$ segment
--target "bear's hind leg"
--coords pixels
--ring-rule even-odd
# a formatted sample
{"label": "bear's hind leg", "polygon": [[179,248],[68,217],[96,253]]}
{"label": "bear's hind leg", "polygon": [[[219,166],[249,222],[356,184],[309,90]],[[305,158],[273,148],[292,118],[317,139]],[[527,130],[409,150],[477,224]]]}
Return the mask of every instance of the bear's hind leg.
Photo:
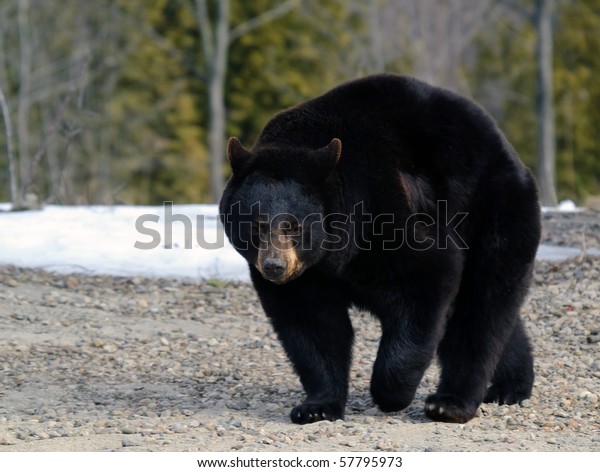
{"label": "bear's hind leg", "polygon": [[[427,398],[425,408],[427,416],[437,421],[464,423],[474,417],[480,404],[487,399],[505,401],[517,401],[529,395],[533,378],[531,349],[519,317],[519,310],[529,282],[531,265],[511,268],[513,272],[510,276],[500,277],[489,272],[490,268],[476,264],[466,267],[452,317],[448,321],[443,339],[438,347],[438,355],[442,370],[437,392]],[[490,383],[493,388],[488,392]],[[512,381],[517,384],[509,386]],[[492,270],[498,269],[492,265]]]}
{"label": "bear's hind leg", "polygon": [[518,403],[530,397],[532,389],[534,377],[532,348],[523,326],[522,320],[518,318],[512,334],[503,351],[502,355],[494,373],[492,384],[488,389],[486,397],[484,401],[488,403],[495,402],[502,404],[513,404]]}

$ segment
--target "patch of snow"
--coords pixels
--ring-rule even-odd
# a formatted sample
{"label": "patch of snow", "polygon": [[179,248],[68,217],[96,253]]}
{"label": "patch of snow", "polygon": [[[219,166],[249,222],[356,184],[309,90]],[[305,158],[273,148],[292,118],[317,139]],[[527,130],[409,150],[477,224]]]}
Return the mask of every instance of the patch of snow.
{"label": "patch of snow", "polygon": [[[568,247],[544,245],[543,244],[539,246],[536,258],[539,260],[552,260],[556,261],[570,258],[579,257],[582,253],[581,249],[572,247]],[[587,255],[596,256],[600,256],[600,250],[596,248],[589,248],[585,251]]]}
{"label": "patch of snow", "polygon": [[558,205],[558,210],[561,211],[571,212],[572,211],[577,211],[577,207],[575,203],[571,200],[562,200]]}
{"label": "patch of snow", "polygon": [[542,208],[542,213],[551,212],[579,212],[583,211],[583,208],[577,207],[575,203],[571,200],[566,199],[560,202],[556,207],[552,207],[544,206]]}
{"label": "patch of snow", "polygon": [[[48,206],[40,211],[12,212],[0,213],[0,264],[11,264],[23,267],[33,267],[62,272],[82,272],[117,275],[206,279],[216,278],[220,279],[249,281],[248,264],[230,245],[222,229],[216,205],[182,205],[154,207],[134,206]],[[140,243],[154,243],[156,247],[149,249],[139,248]],[[169,247],[165,246],[169,232],[171,243]],[[218,247],[214,249],[205,248],[210,243]]]}

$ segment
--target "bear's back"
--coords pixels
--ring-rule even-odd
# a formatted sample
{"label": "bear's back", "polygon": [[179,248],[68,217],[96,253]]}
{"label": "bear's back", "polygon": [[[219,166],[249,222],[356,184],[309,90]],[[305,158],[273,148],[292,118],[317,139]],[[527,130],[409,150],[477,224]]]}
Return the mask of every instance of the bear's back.
{"label": "bear's back", "polygon": [[285,110],[274,116],[264,128],[254,148],[267,147],[282,147],[289,146],[315,148],[322,147],[334,136],[344,139],[359,138],[358,133],[381,124],[398,122],[400,118],[409,116],[422,109],[421,104],[427,102],[430,98],[432,87],[422,82],[406,77],[387,74],[381,74],[343,83],[322,95]]}
{"label": "bear's back", "polygon": [[505,139],[494,122],[482,108],[473,102],[448,90],[432,86],[416,79],[392,74],[379,74],[344,83],[318,97],[282,111],[269,121],[256,142],[255,147],[301,147],[315,149],[324,146],[334,137],[340,138],[347,149],[362,149],[366,150],[380,147],[388,149],[398,147],[410,152],[411,148],[417,148],[424,154],[454,147],[460,143],[489,145],[491,140],[499,143]]}
{"label": "bear's back", "polygon": [[400,170],[420,169],[430,174],[443,173],[447,175],[499,159],[519,165],[516,154],[490,116],[479,106],[466,98],[447,90],[432,86],[413,78],[389,74],[380,74],[344,83],[320,96],[283,111],[270,120],[255,143],[254,149],[280,147],[316,149],[326,145],[333,138],[340,138],[343,144],[343,158],[340,163],[345,168],[354,168],[371,173],[375,170],[388,171],[392,168]]}

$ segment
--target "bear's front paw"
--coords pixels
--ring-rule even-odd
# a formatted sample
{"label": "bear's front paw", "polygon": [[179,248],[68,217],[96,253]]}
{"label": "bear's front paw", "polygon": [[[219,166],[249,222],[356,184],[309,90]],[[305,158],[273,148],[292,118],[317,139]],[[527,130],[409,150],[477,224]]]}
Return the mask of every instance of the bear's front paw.
{"label": "bear's front paw", "polygon": [[333,421],[340,419],[343,419],[343,407],[341,407],[337,404],[333,403],[319,404],[305,403],[292,409],[290,416],[292,422],[298,424],[306,424],[324,420]]}
{"label": "bear's front paw", "polygon": [[436,393],[427,397],[425,405],[425,414],[431,419],[435,421],[458,423],[465,423],[474,417],[476,413],[478,405],[469,404],[460,398],[453,395]]}

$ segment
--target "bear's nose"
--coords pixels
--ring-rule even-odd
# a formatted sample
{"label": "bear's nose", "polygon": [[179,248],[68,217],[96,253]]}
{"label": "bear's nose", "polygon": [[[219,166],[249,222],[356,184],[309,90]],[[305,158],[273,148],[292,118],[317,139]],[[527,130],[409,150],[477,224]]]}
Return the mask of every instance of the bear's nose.
{"label": "bear's nose", "polygon": [[263,271],[266,278],[271,279],[277,279],[281,277],[284,273],[286,269],[287,265],[283,259],[277,258],[266,258],[263,263]]}

